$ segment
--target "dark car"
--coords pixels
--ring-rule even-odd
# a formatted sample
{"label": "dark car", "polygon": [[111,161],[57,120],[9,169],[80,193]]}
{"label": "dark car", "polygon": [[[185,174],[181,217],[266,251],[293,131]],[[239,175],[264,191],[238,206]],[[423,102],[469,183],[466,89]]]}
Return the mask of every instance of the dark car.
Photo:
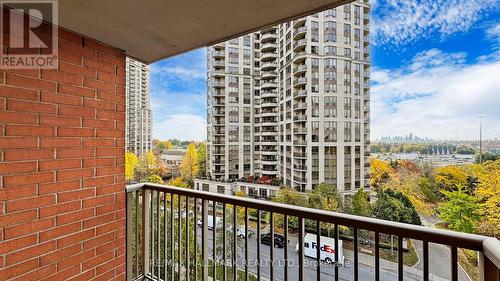
{"label": "dark car", "polygon": [[[285,244],[285,239],[283,235],[278,234],[274,234],[274,247],[279,248],[283,248]],[[269,233],[265,234],[261,234],[261,243],[267,245],[271,245],[271,234]]]}

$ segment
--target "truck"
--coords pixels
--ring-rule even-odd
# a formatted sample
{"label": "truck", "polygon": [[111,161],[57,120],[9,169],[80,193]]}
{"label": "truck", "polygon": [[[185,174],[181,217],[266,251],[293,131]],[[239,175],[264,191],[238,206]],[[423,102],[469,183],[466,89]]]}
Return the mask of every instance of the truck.
{"label": "truck", "polygon": [[[327,263],[331,263],[335,261],[335,239],[328,237],[320,236],[320,260]],[[317,237],[315,234],[307,233],[304,238],[304,243],[303,247],[305,256],[316,259],[317,257]],[[343,267],[344,263],[343,246],[342,240],[338,240],[338,265]],[[299,243],[296,244],[295,251],[298,252],[299,250]]]}
{"label": "truck", "polygon": [[[212,230],[214,227],[214,217],[211,215],[209,215],[207,221],[207,226],[208,230]],[[218,217],[215,217],[215,222],[216,228],[221,228],[222,226],[222,218]],[[202,227],[202,221],[200,218],[197,223],[199,227]]]}

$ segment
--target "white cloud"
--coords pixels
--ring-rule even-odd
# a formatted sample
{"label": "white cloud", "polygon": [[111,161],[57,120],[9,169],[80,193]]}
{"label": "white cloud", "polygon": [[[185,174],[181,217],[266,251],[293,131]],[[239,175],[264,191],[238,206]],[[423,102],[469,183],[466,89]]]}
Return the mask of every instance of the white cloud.
{"label": "white cloud", "polygon": [[187,68],[181,67],[177,65],[178,66],[153,66],[151,71],[155,73],[153,74],[164,75],[168,75],[168,77],[175,77],[183,80],[198,79],[205,79],[205,69],[195,68]]}
{"label": "white cloud", "polygon": [[486,31],[487,37],[496,42],[500,44],[500,23],[498,23],[492,26]]}
{"label": "white cloud", "polygon": [[386,0],[383,6],[378,2],[377,13],[372,13],[372,42],[376,45],[381,45],[385,44],[398,46],[428,37],[432,34],[439,33],[443,38],[453,33],[467,31],[483,15],[498,4],[498,0],[407,0],[403,1],[397,0]]}
{"label": "white cloud", "polygon": [[163,140],[167,139],[176,138],[182,140],[193,140],[200,141],[206,139],[206,123],[205,119],[200,116],[187,114],[181,114],[177,115],[172,115],[165,118],[161,120],[155,121],[153,125],[154,137]]}
{"label": "white cloud", "polygon": [[374,70],[372,76],[374,82],[371,88],[372,93],[371,112],[372,139],[378,138],[382,136],[407,134],[411,132],[420,136],[426,136],[438,139],[452,139],[457,131],[459,139],[478,139],[478,122],[476,116],[481,115],[486,116],[484,130],[486,138],[500,137],[500,85],[500,60],[480,61],[473,65],[462,64],[466,56],[461,53],[445,53],[439,50],[433,49],[417,55],[409,65],[395,70],[380,69]]}

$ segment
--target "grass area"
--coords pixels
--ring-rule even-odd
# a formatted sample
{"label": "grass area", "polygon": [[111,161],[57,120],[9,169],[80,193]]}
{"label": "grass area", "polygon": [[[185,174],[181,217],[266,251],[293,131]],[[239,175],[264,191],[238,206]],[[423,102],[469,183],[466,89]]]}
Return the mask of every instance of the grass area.
{"label": "grass area", "polygon": [[[403,252],[403,261],[404,265],[409,266],[414,266],[419,260],[414,247],[411,241],[412,240],[408,240],[408,251]],[[380,248],[380,258],[391,261],[397,263],[398,259],[397,254],[397,238],[394,241],[395,246],[394,247],[394,255],[391,255],[391,249]],[[360,252],[371,256],[375,256],[374,248],[373,246],[369,247],[364,246],[360,246]],[[353,243],[344,241],[344,249],[353,251]],[[366,251],[361,250],[362,249],[366,249]]]}
{"label": "grass area", "polygon": [[477,252],[472,250],[460,249],[458,249],[458,256],[459,262],[462,267],[472,280],[479,280],[479,270],[477,262]]}

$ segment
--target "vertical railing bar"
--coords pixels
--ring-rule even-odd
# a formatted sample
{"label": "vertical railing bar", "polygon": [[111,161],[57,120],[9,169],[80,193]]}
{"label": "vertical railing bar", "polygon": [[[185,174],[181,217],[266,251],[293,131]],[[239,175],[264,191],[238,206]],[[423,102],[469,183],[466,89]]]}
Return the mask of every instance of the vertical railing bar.
{"label": "vertical railing bar", "polygon": [[142,238],[143,236],[142,243],[142,261],[143,263],[142,268],[145,277],[149,273],[150,255],[149,249],[150,250],[150,226],[150,196],[151,192],[147,189],[142,189],[143,193],[143,198],[142,206],[143,210],[142,215]]}
{"label": "vertical railing bar", "polygon": [[400,236],[398,236],[398,280],[403,281],[404,277],[403,258],[403,238]]}
{"label": "vertical railing bar", "polygon": [[[132,235],[133,229],[133,197],[135,192],[126,192],[126,280],[134,280],[133,271],[134,264],[133,253]],[[135,240],[136,244],[137,246],[137,240]]]}
{"label": "vertical railing bar", "polygon": [[[223,217],[222,221],[223,223],[223,227],[222,234],[223,232],[222,244],[223,250],[222,248],[223,256],[223,280],[226,281],[226,203],[223,203]],[[233,231],[235,231],[234,228]]]}
{"label": "vertical railing bar", "polygon": [[424,281],[428,281],[429,279],[429,248],[428,241],[422,241],[423,243],[423,260],[424,258],[423,265],[423,276]]}
{"label": "vertical railing bar", "polygon": [[139,244],[140,246],[139,239],[139,197],[140,191],[138,190],[136,191],[135,192],[135,207],[136,205],[135,212],[135,239],[136,243],[135,248],[135,253],[136,257],[135,261],[136,273],[135,277],[139,277]]}
{"label": "vertical railing bar", "polygon": [[257,245],[257,281],[260,281],[261,274],[260,261],[261,263],[260,256],[260,244],[261,236],[260,231],[261,223],[260,218],[261,220],[261,210],[259,209],[257,209],[257,237],[256,241]]}
{"label": "vertical railing bar", "polygon": [[238,227],[237,218],[237,205],[233,205],[233,236],[232,255],[232,269],[233,281],[236,281],[237,277],[237,266],[236,262],[237,242],[237,231]]}
{"label": "vertical railing bar", "polygon": [[157,258],[154,264],[157,269],[157,277],[159,281],[160,279],[161,274],[160,259],[160,191],[157,191],[157,198],[156,203],[157,201],[156,211],[157,219],[156,217],[157,223],[157,243],[156,247],[157,253]]}
{"label": "vertical railing bar", "polygon": [[168,266],[167,251],[168,247],[167,236],[168,230],[167,211],[167,194],[165,191],[163,194],[164,218],[164,250],[163,248],[164,254],[164,276],[163,280],[167,281],[167,270]]}
{"label": "vertical railing bar", "polygon": [[151,259],[149,263],[151,278],[154,278],[155,272],[154,264],[155,252],[154,228],[154,196],[155,192],[151,190],[150,194],[151,198],[150,203],[150,243],[151,247],[150,256]]}
{"label": "vertical railing bar", "polygon": [[375,232],[375,281],[379,281],[380,279],[380,239],[379,235],[380,236],[379,232]]}
{"label": "vertical railing bar", "polygon": [[320,241],[321,235],[320,222],[318,219],[316,222],[316,260],[317,264],[316,269],[316,277],[317,281],[320,281],[321,279],[321,249],[320,251],[321,245],[321,239]]}
{"label": "vertical railing bar", "polygon": [[299,281],[303,281],[304,279],[304,240],[303,242],[304,236],[304,218],[300,217],[298,217],[299,223],[299,231],[298,236],[299,242],[299,270],[298,275],[299,273],[298,279]]}
{"label": "vertical railing bar", "polygon": [[190,238],[189,233],[189,226],[190,222],[189,213],[189,198],[190,197],[186,196],[185,204],[186,218],[186,225],[185,229],[186,235],[186,261],[185,259],[186,265],[186,280],[189,281],[190,273],[190,261],[189,248],[190,250],[189,241]]}
{"label": "vertical railing bar", "polygon": [[198,242],[198,222],[197,218],[198,208],[198,198],[196,197],[194,197],[194,245],[194,280],[197,281],[198,279],[198,274],[197,270],[198,266],[198,260],[197,256],[198,252],[197,250]]}
{"label": "vertical railing bar", "polygon": [[457,281],[458,279],[458,260],[457,247],[455,246],[451,246],[451,280],[453,281]]}
{"label": "vertical railing bar", "polygon": [[[339,279],[339,264],[340,266],[339,259],[339,233],[338,224],[335,224],[334,226],[335,240],[334,238],[335,248],[335,265],[334,269],[335,273],[335,280],[338,281]],[[344,262],[345,264],[345,261]]]}
{"label": "vertical railing bar", "polygon": [[177,250],[178,258],[178,266],[177,264],[178,271],[179,277],[178,275],[178,280],[181,280],[181,269],[182,259],[181,255],[182,245],[181,226],[182,222],[181,213],[181,197],[182,196],[178,195],[178,208],[177,213],[178,211],[177,221],[178,225],[177,226],[177,241],[178,246]]}
{"label": "vertical railing bar", "polygon": [[170,231],[170,239],[171,237],[170,243],[171,247],[170,248],[171,263],[170,264],[170,273],[171,281],[174,281],[175,273],[175,266],[174,268],[175,260],[175,242],[174,218],[174,214],[175,210],[174,205],[174,193],[171,193],[170,204],[170,226],[171,224]]}
{"label": "vertical railing bar", "polygon": [[358,281],[359,280],[358,269],[359,271],[358,252],[358,229],[356,228],[355,227],[353,232],[354,248],[354,281]]}
{"label": "vertical railing bar", "polygon": [[[249,277],[248,260],[248,234],[249,236],[248,227],[248,209],[246,206],[245,209],[244,217],[245,223],[245,263],[244,261],[245,269],[245,281],[248,281]],[[259,239],[259,237],[256,238]]]}
{"label": "vertical railing bar", "polygon": [[284,269],[284,280],[288,280],[288,238],[288,217],[285,213],[284,216],[284,236],[285,240],[284,255],[284,264],[285,262]]}
{"label": "vertical railing bar", "polygon": [[213,255],[213,280],[217,280],[216,278],[217,276],[216,271],[217,267],[216,260],[217,256],[216,255],[217,251],[216,244],[216,234],[217,230],[216,209],[217,202],[215,200],[211,202],[213,202],[212,209],[212,229],[213,249],[212,247]]}
{"label": "vertical railing bar", "polygon": [[274,248],[275,244],[274,240],[274,213],[272,212],[270,212],[270,231],[271,237],[270,256],[270,280],[274,280],[274,266],[273,268],[274,260]]}
{"label": "vertical railing bar", "polygon": [[202,268],[203,272],[202,275],[202,279],[203,281],[208,280],[208,224],[207,226],[208,220],[208,200],[204,199],[202,199],[202,257],[203,261]]}

